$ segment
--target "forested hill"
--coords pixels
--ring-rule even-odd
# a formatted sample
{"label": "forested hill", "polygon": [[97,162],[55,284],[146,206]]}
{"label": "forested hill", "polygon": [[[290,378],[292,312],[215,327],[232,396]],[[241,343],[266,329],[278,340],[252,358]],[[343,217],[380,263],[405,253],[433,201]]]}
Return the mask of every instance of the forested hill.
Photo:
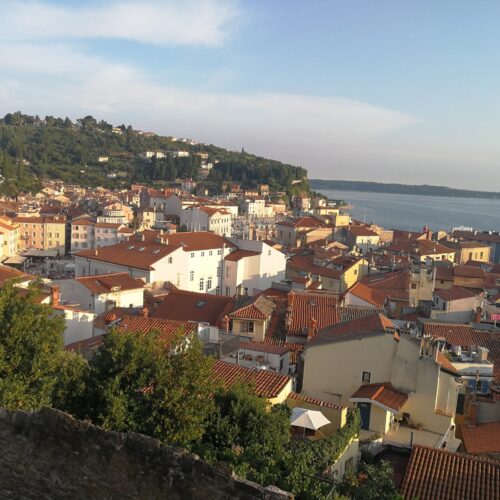
{"label": "forested hill", "polygon": [[[35,191],[43,178],[58,179],[86,186],[122,187],[137,182],[167,184],[179,178],[189,178],[198,179],[202,173],[202,163],[214,165],[204,182],[215,192],[220,186],[222,180],[240,183],[243,187],[252,188],[261,183],[269,184],[272,189],[290,192],[307,188],[307,171],[302,168],[255,156],[244,152],[234,152],[218,147],[135,130],[130,126],[121,125],[117,127],[89,116],[73,122],[68,118],[40,117],[27,115],[18,112],[7,114],[0,122],[0,190],[7,194],[15,194],[20,191]],[[158,151],[157,157],[145,158],[146,151]]]}
{"label": "forested hill", "polygon": [[310,179],[309,183],[311,188],[319,191],[324,190],[337,190],[352,191],[371,192],[401,194],[408,194],[432,196],[460,197],[475,198],[500,199],[500,192],[492,192],[458,189],[441,186],[421,185],[413,185],[386,183],[355,181],[329,180]]}

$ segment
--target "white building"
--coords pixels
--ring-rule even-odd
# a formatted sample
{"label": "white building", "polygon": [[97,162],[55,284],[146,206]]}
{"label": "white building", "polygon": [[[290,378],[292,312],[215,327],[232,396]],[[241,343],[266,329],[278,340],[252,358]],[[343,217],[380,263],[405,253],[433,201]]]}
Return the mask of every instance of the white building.
{"label": "white building", "polygon": [[221,288],[224,257],[236,249],[236,245],[227,239],[213,233],[205,232],[188,232],[165,235],[158,234],[150,237],[140,233],[126,242],[94,250],[85,250],[75,254],[75,273],[76,277],[115,272],[128,272],[131,276],[144,278],[147,283],[161,283],[168,282],[184,290],[209,293],[220,293]]}
{"label": "white building", "polygon": [[268,217],[272,216],[274,212],[270,207],[266,206],[266,200],[263,198],[247,198],[242,201],[242,212],[247,215],[248,218],[259,218]]}
{"label": "white building", "polygon": [[61,304],[71,305],[81,310],[91,311],[95,314],[98,315],[114,307],[135,308],[142,308],[144,304],[144,287],[145,283],[140,279],[132,277],[128,273],[124,272],[71,279],[56,280],[55,282],[59,287]]}
{"label": "white building", "polygon": [[286,262],[286,256],[281,252],[262,241],[235,239],[231,239],[237,248],[234,252],[225,257],[224,264],[223,293],[226,295],[253,295],[270,287],[273,282],[281,281],[285,278]]}
{"label": "white building", "polygon": [[180,227],[185,226],[188,231],[210,231],[223,236],[230,237],[232,229],[231,218],[231,214],[223,209],[215,208],[211,208],[203,206],[193,206],[183,210],[180,220]]}

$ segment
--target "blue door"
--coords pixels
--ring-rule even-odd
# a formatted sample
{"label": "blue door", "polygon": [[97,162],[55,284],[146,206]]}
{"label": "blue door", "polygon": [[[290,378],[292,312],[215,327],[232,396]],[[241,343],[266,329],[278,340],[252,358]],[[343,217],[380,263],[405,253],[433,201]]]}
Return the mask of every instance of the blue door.
{"label": "blue door", "polygon": [[370,421],[371,405],[370,403],[357,403],[357,405],[360,411],[361,423],[361,429],[368,430],[369,430]]}

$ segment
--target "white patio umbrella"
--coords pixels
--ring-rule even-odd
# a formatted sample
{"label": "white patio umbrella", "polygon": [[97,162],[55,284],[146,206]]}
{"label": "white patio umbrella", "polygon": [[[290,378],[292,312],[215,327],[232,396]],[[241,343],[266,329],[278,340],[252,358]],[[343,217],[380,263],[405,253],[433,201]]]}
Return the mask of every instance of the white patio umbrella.
{"label": "white patio umbrella", "polygon": [[313,430],[317,430],[331,422],[319,411],[301,408],[294,408],[292,412],[291,421],[291,425],[296,427],[300,427]]}

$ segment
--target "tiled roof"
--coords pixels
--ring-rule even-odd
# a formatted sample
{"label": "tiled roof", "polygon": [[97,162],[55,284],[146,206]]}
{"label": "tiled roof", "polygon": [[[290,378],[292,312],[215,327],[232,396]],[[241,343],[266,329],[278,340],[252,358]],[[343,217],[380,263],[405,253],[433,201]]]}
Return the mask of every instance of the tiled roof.
{"label": "tiled roof", "polygon": [[11,267],[4,265],[0,264],[0,286],[4,284],[7,281],[11,279],[19,279],[22,281],[33,280],[37,277],[23,272]]}
{"label": "tiled roof", "polygon": [[115,329],[119,332],[125,332],[142,333],[147,334],[153,332],[158,332],[158,339],[166,344],[170,344],[175,338],[177,334],[189,335],[197,331],[198,325],[191,322],[166,320],[140,316],[124,316]]}
{"label": "tiled roof", "polygon": [[258,252],[239,249],[238,249],[228,254],[224,259],[224,260],[229,261],[233,261],[235,262],[247,257],[262,255]]}
{"label": "tiled roof", "polygon": [[452,233],[454,237],[463,238],[468,240],[479,241],[483,241],[491,243],[500,243],[500,235],[497,231],[496,233],[492,232],[491,235],[489,232],[467,231],[456,230]]}
{"label": "tiled roof", "polygon": [[157,243],[153,241],[140,241],[130,240],[130,241],[104,247],[97,249],[90,249],[81,251],[74,253],[74,257],[79,257],[97,261],[111,263],[123,266],[132,267],[137,269],[150,270],[154,264],[167,256],[179,248],[178,246],[168,245]]}
{"label": "tiled roof", "polygon": [[408,399],[408,395],[397,390],[389,383],[366,384],[359,387],[351,397],[351,401],[358,399],[368,399],[378,403],[390,409],[395,412],[399,412]]}
{"label": "tiled roof", "polygon": [[353,338],[361,334],[372,334],[389,332],[393,332],[395,328],[392,322],[385,316],[379,313],[374,313],[370,310],[371,314],[348,321],[342,322],[321,330],[308,342],[308,346],[317,345]]}
{"label": "tiled roof", "polygon": [[337,308],[338,300],[336,296],[329,294],[315,292],[297,292],[293,291],[288,294],[288,308],[286,322],[287,331],[288,335],[297,335],[302,336],[307,335],[307,328],[312,317],[317,321],[317,328],[320,329],[338,322],[338,315]]}
{"label": "tiled roof", "polygon": [[356,282],[347,292],[371,304],[380,308],[384,307],[385,299],[385,295],[382,293],[360,282]]}
{"label": "tiled roof", "polygon": [[144,288],[144,282],[140,279],[131,277],[128,273],[124,272],[125,273],[117,273],[84,277],[75,278],[77,282],[78,282],[90,290],[94,294],[105,294],[114,291],[131,290]]}
{"label": "tiled roof", "polygon": [[262,295],[253,298],[251,303],[238,308],[232,311],[229,315],[230,318],[263,320],[262,321],[269,319],[276,307],[274,302],[270,299]]}
{"label": "tiled roof", "polygon": [[221,326],[221,322],[224,316],[228,314],[231,310],[233,305],[233,298],[230,297],[199,293],[177,290],[173,290],[167,295],[151,315],[153,317],[172,320],[185,321],[206,322],[213,326]]}
{"label": "tiled roof", "polygon": [[472,454],[500,454],[500,421],[493,421],[495,422],[484,423],[473,426],[464,425],[460,426],[462,441],[466,452]]}
{"label": "tiled roof", "polygon": [[360,281],[371,288],[374,289],[388,297],[394,299],[405,300],[409,300],[409,294],[410,278],[408,270],[405,269],[393,272],[369,275],[363,277]]}
{"label": "tiled roof", "polygon": [[485,274],[484,270],[475,266],[457,265],[454,269],[454,275],[459,277],[476,278],[484,278]]}
{"label": "tiled roof", "polygon": [[291,350],[283,345],[274,344],[259,342],[248,341],[240,340],[240,349],[250,350],[272,354],[278,355],[282,355],[289,352]]}
{"label": "tiled roof", "polygon": [[314,255],[294,255],[287,260],[287,268],[292,268],[302,272],[332,279],[338,279],[343,275],[343,271],[321,266],[314,263]]}
{"label": "tiled roof", "polygon": [[500,383],[500,331],[475,329],[469,325],[461,324],[441,323],[425,322],[423,325],[423,334],[438,338],[444,338],[449,345],[468,348],[473,347],[485,347],[489,350],[488,359],[494,363],[494,383]]}
{"label": "tiled roof", "polygon": [[421,500],[498,500],[500,488],[500,462],[458,453],[452,453],[447,451],[421,446],[414,446],[403,481],[401,492],[406,500],[412,500],[417,498]]}
{"label": "tiled roof", "polygon": [[323,222],[313,217],[306,216],[296,219],[292,221],[287,221],[279,222],[277,225],[292,227],[303,227],[307,228],[316,227],[320,227],[325,224]]}
{"label": "tiled roof", "polygon": [[213,365],[212,370],[212,379],[222,384],[224,388],[228,388],[238,383],[249,384],[253,385],[257,394],[262,397],[267,398],[275,398],[282,392],[292,379],[288,376],[279,374],[269,370],[259,370],[248,368],[239,365],[223,362],[225,361],[216,360]]}
{"label": "tiled roof", "polygon": [[452,363],[449,360],[440,350],[438,353],[437,361],[440,366],[441,369],[453,375],[459,375],[459,373]]}
{"label": "tiled roof", "polygon": [[459,300],[476,297],[476,295],[468,290],[458,286],[454,286],[449,289],[441,289],[433,292],[444,301],[448,301]]}
{"label": "tiled roof", "polygon": [[349,226],[349,233],[356,237],[379,237],[379,234],[367,227],[353,225],[355,226]]}
{"label": "tiled roof", "polygon": [[321,407],[339,410],[343,410],[345,407],[331,402],[314,398],[293,392],[291,392],[288,397],[290,399],[301,401],[315,405]]}

